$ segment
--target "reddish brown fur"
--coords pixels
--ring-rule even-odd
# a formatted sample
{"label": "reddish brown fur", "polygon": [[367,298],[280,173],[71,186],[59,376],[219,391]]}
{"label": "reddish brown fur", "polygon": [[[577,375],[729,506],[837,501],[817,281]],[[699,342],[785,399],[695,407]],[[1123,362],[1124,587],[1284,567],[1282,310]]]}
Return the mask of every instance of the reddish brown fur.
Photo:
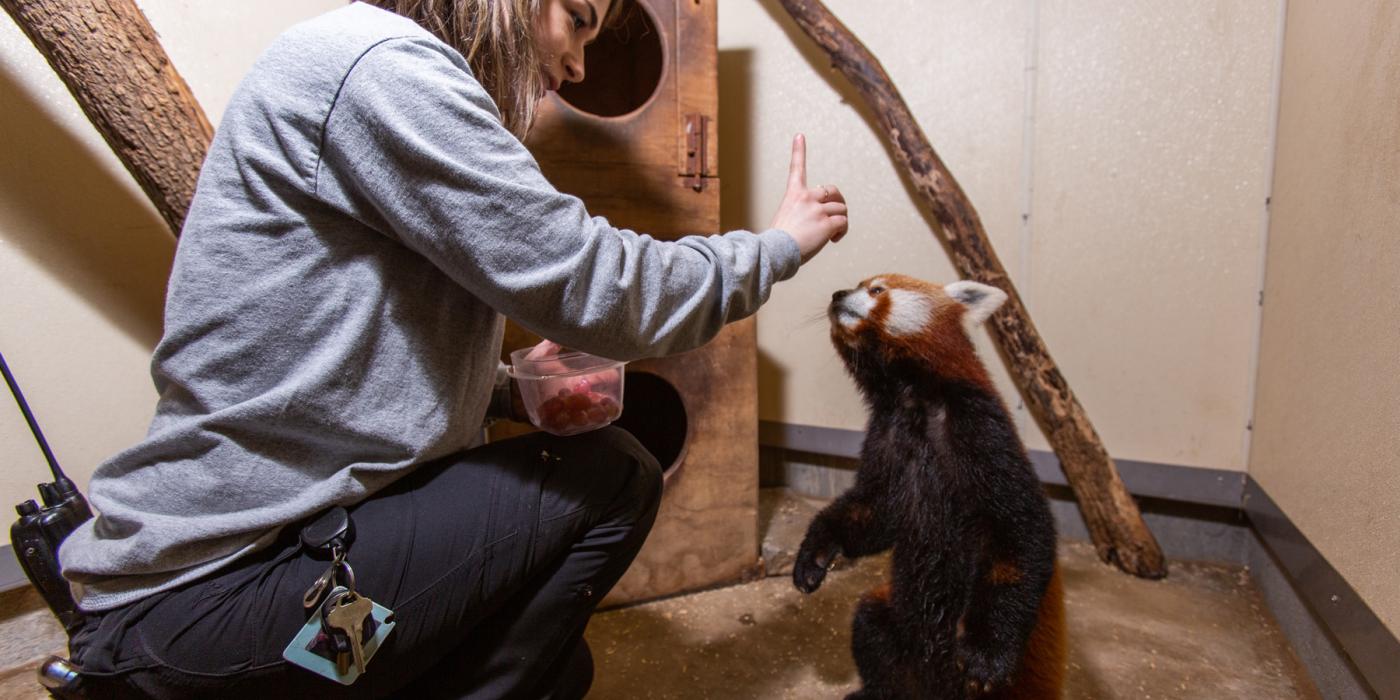
{"label": "reddish brown fur", "polygon": [[990,583],[996,585],[1005,585],[1017,583],[1022,580],[1024,573],[1010,562],[998,562],[993,565],[988,573],[986,580]]}
{"label": "reddish brown fur", "polygon": [[888,580],[886,582],[872,589],[865,594],[865,598],[874,602],[883,603],[888,603],[890,599],[892,590],[892,585]]}

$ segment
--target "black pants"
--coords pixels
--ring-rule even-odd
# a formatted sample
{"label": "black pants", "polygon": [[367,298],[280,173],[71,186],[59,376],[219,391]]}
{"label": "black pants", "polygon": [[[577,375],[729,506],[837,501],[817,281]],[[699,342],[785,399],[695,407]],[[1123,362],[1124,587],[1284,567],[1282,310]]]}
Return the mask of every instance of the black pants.
{"label": "black pants", "polygon": [[359,679],[348,688],[283,661],[281,652],[305,622],[302,595],[328,565],[299,547],[299,524],[286,527],[275,544],[201,580],[118,609],[89,616],[71,642],[72,659],[82,667],[89,697],[366,697],[581,698],[592,681],[592,659],[582,638],[590,613],[631,563],[653,524],[661,492],[661,471],[655,459],[625,430],[608,428],[566,439],[538,433],[485,446],[429,463],[349,510],[357,533],[348,555],[359,591],[394,611],[397,625]]}

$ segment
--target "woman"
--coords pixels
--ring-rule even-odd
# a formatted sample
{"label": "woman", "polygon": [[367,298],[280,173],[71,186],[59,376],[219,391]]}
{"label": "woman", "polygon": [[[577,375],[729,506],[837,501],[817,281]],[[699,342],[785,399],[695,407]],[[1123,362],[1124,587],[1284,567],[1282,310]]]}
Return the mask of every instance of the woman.
{"label": "woman", "polygon": [[[776,283],[846,230],[845,204],[835,187],[808,189],[803,180],[804,143],[795,139],[789,186],[770,231],[661,242],[612,226],[548,184],[521,141],[543,92],[584,78],[583,50],[625,0],[384,0],[340,9],[289,30],[267,50],[235,92],[211,146],[178,248],[168,291],[165,331],[151,365],[160,400],[147,438],[98,467],[89,491],[100,516],[70,536],[59,556],[87,617],[70,644],[92,696],[233,696],[582,697],[591,679],[592,662],[582,636],[589,614],[630,563],[652,525],[661,487],[657,462],[625,431],[609,428],[569,438],[537,434],[483,446],[476,445],[496,375],[504,315],[564,345],[620,360],[663,355],[701,346],[726,323],[753,314]],[[283,661],[282,652],[308,619],[301,601],[328,561],[298,539],[302,526],[335,505],[349,505],[357,536],[347,549],[358,591],[395,612],[396,626],[358,680],[345,687]]]}

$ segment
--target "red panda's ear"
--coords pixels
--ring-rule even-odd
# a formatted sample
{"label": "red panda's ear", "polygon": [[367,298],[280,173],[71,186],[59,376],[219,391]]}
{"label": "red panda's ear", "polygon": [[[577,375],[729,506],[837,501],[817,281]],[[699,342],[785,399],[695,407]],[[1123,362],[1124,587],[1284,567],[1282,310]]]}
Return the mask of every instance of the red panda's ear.
{"label": "red panda's ear", "polygon": [[988,318],[1007,300],[1008,296],[1003,290],[993,286],[973,281],[958,281],[944,287],[944,291],[950,297],[964,305],[967,310],[963,320],[970,328],[978,326]]}

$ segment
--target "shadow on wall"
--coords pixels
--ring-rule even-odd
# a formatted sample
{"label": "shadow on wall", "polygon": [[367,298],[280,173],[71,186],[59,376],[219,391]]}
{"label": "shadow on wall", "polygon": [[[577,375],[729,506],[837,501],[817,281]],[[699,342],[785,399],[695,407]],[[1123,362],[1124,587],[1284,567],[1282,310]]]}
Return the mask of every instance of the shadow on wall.
{"label": "shadow on wall", "polygon": [[758,351],[759,401],[759,420],[774,420],[784,423],[789,414],[785,399],[784,387],[787,380],[787,370],[769,354],[760,347]]}
{"label": "shadow on wall", "polygon": [[[719,50],[718,59],[719,112],[718,126],[720,173],[723,191],[720,201],[721,230],[728,231],[737,229],[763,230],[774,211],[755,211],[753,199],[755,172],[755,120],[753,101],[754,80],[752,74],[753,52],[747,49]],[[759,419],[769,416],[781,418],[787,415],[783,389],[786,373],[782,366],[760,347],[758,351]]]}
{"label": "shadow on wall", "polygon": [[4,134],[5,158],[0,163],[0,217],[4,238],[34,265],[79,296],[123,334],[147,347],[154,347],[161,335],[165,290],[176,242],[155,210],[140,195],[110,173],[104,161],[79,138],[54,121],[26,90],[18,78],[0,65],[0,133]]}
{"label": "shadow on wall", "polygon": [[754,230],[764,228],[768,222],[759,218],[774,212],[755,212],[752,199],[754,171],[755,128],[753,101],[753,78],[751,72],[753,52],[747,49],[734,50],[722,50],[718,52],[718,127],[720,175],[724,193],[720,200],[721,230],[728,231],[738,229]]}

